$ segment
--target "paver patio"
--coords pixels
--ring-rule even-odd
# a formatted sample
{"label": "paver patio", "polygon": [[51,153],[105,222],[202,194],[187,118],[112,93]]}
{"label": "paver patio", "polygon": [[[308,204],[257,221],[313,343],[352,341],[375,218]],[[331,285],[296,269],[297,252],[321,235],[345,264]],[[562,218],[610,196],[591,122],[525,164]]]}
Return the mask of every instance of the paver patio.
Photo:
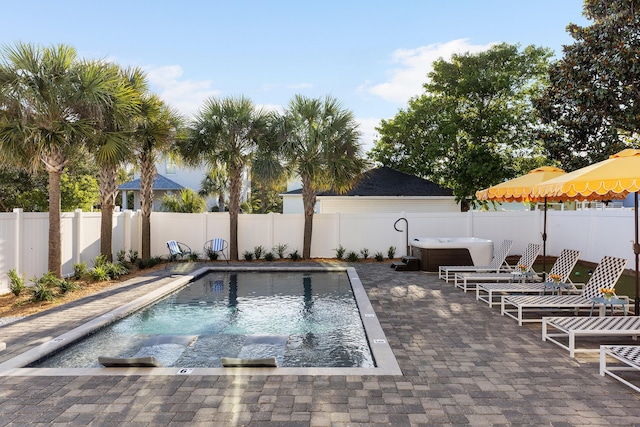
{"label": "paver patio", "polygon": [[[560,347],[541,341],[540,325],[519,327],[512,319],[501,316],[498,309],[492,308],[437,278],[435,273],[394,271],[385,263],[352,263],[356,268],[403,372],[402,376],[253,375],[235,376],[10,376],[0,377],[0,425],[41,425],[216,426],[327,426],[542,425],[567,426],[640,424],[640,394],[610,378],[598,375],[597,355],[572,360]],[[168,281],[169,270],[163,270],[124,283],[106,292],[0,327],[0,340],[7,342],[7,349],[0,353],[1,362],[157,287],[157,280]]]}

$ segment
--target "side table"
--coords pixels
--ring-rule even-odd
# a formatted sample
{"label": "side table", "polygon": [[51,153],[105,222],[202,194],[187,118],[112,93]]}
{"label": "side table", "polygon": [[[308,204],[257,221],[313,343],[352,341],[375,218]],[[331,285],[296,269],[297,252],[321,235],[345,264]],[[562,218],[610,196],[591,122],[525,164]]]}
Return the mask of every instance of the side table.
{"label": "side table", "polygon": [[603,309],[600,313],[606,316],[606,309],[608,305],[611,310],[611,315],[615,314],[614,313],[614,305],[621,305],[625,317],[626,315],[626,305],[628,302],[627,300],[614,297],[607,299],[603,297],[595,297],[591,298],[592,304],[590,315],[591,316],[596,305],[601,305]]}

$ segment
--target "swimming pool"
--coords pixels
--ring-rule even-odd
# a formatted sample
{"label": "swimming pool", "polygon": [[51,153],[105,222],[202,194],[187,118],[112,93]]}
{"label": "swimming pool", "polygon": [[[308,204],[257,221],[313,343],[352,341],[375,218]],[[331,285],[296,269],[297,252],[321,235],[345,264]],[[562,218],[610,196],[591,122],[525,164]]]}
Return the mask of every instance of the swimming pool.
{"label": "swimming pool", "polygon": [[81,342],[39,363],[33,367],[62,368],[99,367],[98,357],[155,357],[165,366],[177,366],[186,368],[207,367],[221,367],[220,359],[226,357],[250,359],[276,357],[279,367],[371,367],[375,366],[347,275],[343,272],[255,272],[211,272],[196,279],[172,295],[99,331]]}
{"label": "swimming pool", "polygon": [[[0,365],[0,375],[108,375],[113,374],[136,375],[182,375],[271,374],[276,369],[278,374],[339,375],[355,373],[375,375],[402,374],[355,270],[350,267],[318,267],[290,268],[269,267],[260,269],[243,267],[207,267],[185,276],[118,309],[98,317],[78,328],[63,334]],[[177,303],[172,310],[182,310],[190,306],[201,314],[193,321],[185,322],[177,321],[181,316],[166,316],[163,321],[153,321],[144,326],[141,336],[133,339],[143,343],[142,347],[155,347],[164,351],[164,356],[175,361],[165,368],[95,368],[95,354],[89,357],[90,363],[81,362],[78,368],[25,368],[36,361],[44,359],[86,336],[102,334],[101,329],[119,319],[128,318],[122,325],[109,328],[130,328],[125,323],[137,317],[154,317],[147,311],[128,316],[133,312],[159,300],[171,293],[169,299]],[[265,290],[277,295],[283,293],[278,280],[263,281],[259,291],[247,291],[237,273],[251,272],[255,275],[257,269],[287,274],[302,273],[299,296],[285,295],[284,299],[294,299],[296,308],[293,312],[285,310],[281,303],[272,301],[270,310],[243,305],[251,292],[256,299],[266,299]],[[278,347],[278,368],[219,368],[219,356],[229,356],[254,357],[261,354],[245,353],[253,344],[269,344],[256,347],[260,351],[267,347]],[[342,303],[336,303],[336,294],[345,293],[344,289],[337,291],[335,283],[323,284],[316,280],[316,273],[341,272],[339,282],[348,283],[357,308],[347,310]],[[321,349],[332,335],[339,338],[328,358],[334,362],[297,363],[296,358],[307,361],[314,358],[296,351],[314,342],[318,343],[314,350]],[[186,364],[191,355],[190,346],[199,346],[214,355],[217,364]],[[117,348],[126,346],[123,339],[111,338],[98,350],[102,355],[117,356]],[[270,329],[255,330],[250,328],[242,317],[245,312],[255,312]],[[355,314],[347,325],[335,326],[334,319],[349,311]],[[293,330],[281,331],[282,319],[296,319]],[[363,337],[352,340],[352,331],[356,326],[364,330]],[[225,307],[226,312],[216,314],[213,309],[216,304]],[[370,350],[367,354],[353,349],[365,347]],[[181,288],[188,290],[184,294],[175,293]],[[310,321],[312,316],[317,318],[315,324]],[[230,329],[236,329],[235,333],[226,334]],[[247,336],[252,340],[247,347]]]}

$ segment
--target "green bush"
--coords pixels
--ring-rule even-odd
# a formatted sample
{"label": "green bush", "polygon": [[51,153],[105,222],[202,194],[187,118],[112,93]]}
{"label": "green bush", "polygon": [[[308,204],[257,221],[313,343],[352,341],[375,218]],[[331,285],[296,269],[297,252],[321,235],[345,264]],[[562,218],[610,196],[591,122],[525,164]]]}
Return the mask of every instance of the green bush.
{"label": "green bush", "polygon": [[138,265],[139,268],[142,269],[150,268],[163,262],[162,258],[158,256],[157,256],[145,259],[141,259]]}
{"label": "green bush", "polygon": [[336,258],[339,260],[343,259],[346,249],[341,245],[339,245],[339,247],[335,249],[334,250],[336,254]]}
{"label": "green bush", "polygon": [[390,246],[387,253],[389,259],[394,259],[395,257],[395,253],[396,249],[395,246]]}
{"label": "green bush", "polygon": [[254,247],[253,253],[255,257],[256,260],[259,260],[262,256],[265,250],[263,246],[259,245],[259,246]]}
{"label": "green bush", "polygon": [[102,255],[97,255],[93,262],[94,263],[94,267],[102,266],[106,265],[108,261],[107,260],[106,256]]}
{"label": "green bush", "polygon": [[264,259],[267,261],[274,261],[275,257],[275,255],[271,252],[267,252],[266,254],[265,252]]}
{"label": "green bush", "polygon": [[243,256],[246,262],[247,261],[252,261],[253,259],[254,254],[252,252],[248,251],[244,251]]}
{"label": "green bush", "polygon": [[194,251],[188,255],[188,260],[191,262],[196,262],[199,260],[200,256],[198,252]]}
{"label": "green bush", "polygon": [[7,273],[10,279],[10,290],[15,296],[19,296],[21,292],[25,289],[25,281],[24,274],[22,278],[17,273],[16,269],[12,269]]}
{"label": "green bush", "polygon": [[129,249],[128,256],[129,262],[133,264],[136,264],[139,258],[139,254],[137,250]]}
{"label": "green bush", "polygon": [[360,250],[360,254],[361,254],[363,259],[368,259],[369,255],[369,249],[365,248],[364,248]]}
{"label": "green bush", "polygon": [[89,270],[89,276],[95,281],[105,281],[110,279],[110,275],[107,266],[103,265],[99,265]]}
{"label": "green bush", "polygon": [[217,260],[219,256],[218,253],[209,247],[207,247],[204,252],[204,256],[208,258],[208,259],[212,261]]}
{"label": "green bush", "polygon": [[382,252],[376,252],[374,256],[374,259],[379,262],[382,262],[384,260],[384,256]]}
{"label": "green bush", "polygon": [[52,288],[52,285],[55,286],[60,282],[55,275],[51,272],[47,272],[40,278],[35,278],[30,280],[35,284],[31,289],[32,294],[31,301],[36,302],[53,301],[55,298]]}
{"label": "green bush", "polygon": [[288,245],[286,244],[278,244],[272,248],[274,252],[276,252],[278,256],[280,259],[284,259],[286,256],[286,251],[288,247]]}
{"label": "green bush", "polygon": [[84,276],[87,272],[86,262],[82,261],[84,262],[73,264],[74,275],[73,273],[73,275],[74,279],[79,280]]}
{"label": "green bush", "polygon": [[54,301],[55,297],[53,291],[44,283],[39,283],[31,288],[32,294],[31,301],[35,302]]}
{"label": "green bush", "polygon": [[116,257],[118,262],[123,263],[126,261],[126,250],[124,249],[120,249],[122,250],[119,250]]}
{"label": "green bush", "polygon": [[302,258],[301,257],[297,249],[295,250],[289,254],[289,258],[293,261],[297,261]]}
{"label": "green bush", "polygon": [[359,261],[359,259],[358,254],[354,251],[350,251],[347,253],[346,260],[350,262],[355,262]]}
{"label": "green bush", "polygon": [[58,286],[60,294],[65,294],[72,291],[79,290],[80,286],[75,282],[68,279],[63,279],[58,281]]}
{"label": "green bush", "polygon": [[129,268],[123,263],[117,262],[119,263],[108,263],[103,266],[106,270],[107,274],[110,279],[116,279],[120,277],[129,273]]}

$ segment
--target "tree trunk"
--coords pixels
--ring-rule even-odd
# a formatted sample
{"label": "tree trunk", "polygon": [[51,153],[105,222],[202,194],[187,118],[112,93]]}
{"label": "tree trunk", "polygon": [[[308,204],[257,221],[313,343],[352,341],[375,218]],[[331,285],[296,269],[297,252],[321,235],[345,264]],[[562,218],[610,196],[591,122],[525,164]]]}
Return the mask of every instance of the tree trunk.
{"label": "tree trunk", "polygon": [[230,226],[230,231],[229,252],[230,260],[237,261],[238,259],[238,217],[240,209],[240,203],[242,179],[242,165],[229,165],[229,171],[230,197],[229,204]]}
{"label": "tree trunk", "polygon": [[156,174],[155,163],[155,159],[151,152],[141,152],[140,157],[141,178],[140,182],[142,227],[141,231],[142,259],[148,259],[151,257],[150,248],[150,221],[151,209],[153,201],[153,181]]}
{"label": "tree trunk", "polygon": [[307,176],[303,176],[302,181],[303,185],[302,190],[302,195],[304,210],[304,223],[303,246],[303,253],[302,255],[303,259],[307,259],[311,258],[311,244],[312,238],[313,218],[316,199],[315,189],[312,187],[310,178]]}
{"label": "tree trunk", "polygon": [[221,191],[218,196],[218,204],[219,212],[224,212],[225,210],[224,196],[224,192],[222,191]]}
{"label": "tree trunk", "polygon": [[48,270],[54,274],[58,278],[62,278],[62,269],[61,265],[62,259],[61,252],[61,229],[60,225],[61,211],[61,176],[63,167],[59,167],[52,168],[48,166],[49,184],[49,218],[48,253]]}
{"label": "tree trunk", "polygon": [[113,215],[115,200],[117,193],[117,167],[113,165],[102,166],[100,173],[100,187],[101,209],[101,225],[100,252],[109,262],[113,262],[112,244]]}

